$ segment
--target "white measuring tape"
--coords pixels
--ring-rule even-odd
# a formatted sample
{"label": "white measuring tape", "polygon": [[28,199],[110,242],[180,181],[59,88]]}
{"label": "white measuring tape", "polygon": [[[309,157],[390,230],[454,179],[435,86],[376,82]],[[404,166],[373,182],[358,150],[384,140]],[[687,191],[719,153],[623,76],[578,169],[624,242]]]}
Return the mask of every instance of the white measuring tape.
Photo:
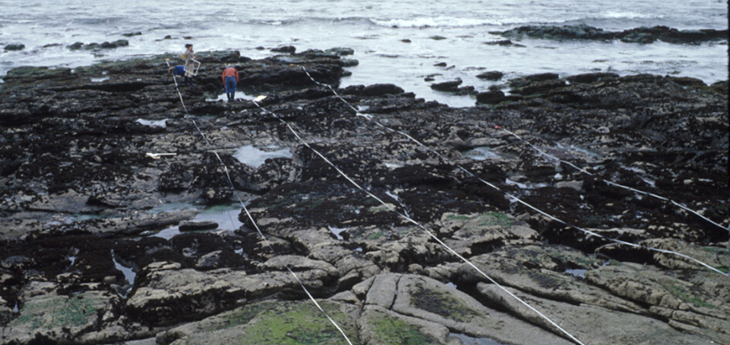
{"label": "white measuring tape", "polygon": [[[285,267],[289,273],[293,276],[296,281],[319,310],[329,320],[345,339],[348,344],[352,345],[352,343],[344,332],[340,327],[320,305],[314,298],[296,274],[291,269],[287,264],[285,264],[268,240],[263,234],[242,201],[238,196],[237,199],[243,209],[253,224],[259,234],[281,265]],[[223,168],[231,188],[235,190],[235,187],[230,176],[228,169],[218,153],[214,150],[211,151],[216,157]],[[208,146],[212,148],[212,146],[194,119],[191,119],[193,124]],[[173,78],[184,109],[187,115],[189,115],[184,103],[183,98],[179,90],[177,82],[173,74]],[[229,218],[230,218],[233,225],[233,219],[228,211]],[[169,59],[166,59],[166,62],[169,68]]]}
{"label": "white measuring tape", "polygon": [[[631,187],[625,186],[609,180],[603,180],[606,184],[632,191],[633,192],[650,196],[661,200],[670,202],[674,205],[694,214],[714,225],[730,232],[730,226],[725,227],[715,222],[696,211],[689,208],[684,205],[664,197],[651,193],[639,190]],[[558,158],[543,151],[528,141],[520,137],[514,133],[496,125],[495,128],[507,132],[521,141],[526,143],[541,154],[549,158],[568,165],[589,176],[595,176],[595,175],[582,168],[576,166],[570,162]]]}
{"label": "white measuring tape", "polygon": [[263,98],[260,96],[252,102],[265,113],[270,114],[283,123],[296,138],[304,145],[310,149],[339,173],[343,177],[357,188],[365,193],[370,197],[376,200],[391,211],[399,215],[425,232],[439,244],[475,270],[506,293],[537,314],[542,318],[565,334],[569,338],[579,344],[584,345],[583,343],[556,323],[542,313],[508,290],[461,255],[448,246],[430,231],[422,225],[406,215],[397,211],[392,205],[386,203],[378,197],[366,190],[353,180],[317,150],[313,148],[305,141],[301,137],[293,128],[291,125],[274,113],[264,109],[259,103]]}
{"label": "white measuring tape", "polygon": [[545,216],[562,224],[578,230],[590,235],[605,239],[612,242],[616,243],[649,250],[666,254],[672,254],[696,262],[702,266],[722,275],[728,277],[730,273],[727,274],[712,266],[699,260],[684,254],[673,251],[662,249],[644,246],[608,237],[573,225],[559,219],[545,212],[502,190],[496,186],[482,179],[459,164],[453,162],[436,151],[427,146],[406,133],[388,127],[373,119],[372,115],[363,114],[335,91],[330,85],[317,82],[309,73],[304,66],[302,68],[309,77],[315,84],[329,88],[338,98],[344,102],[355,112],[357,117],[362,117],[388,131],[398,133],[406,137],[420,146],[433,153],[445,161],[454,164],[461,170],[494,189],[503,193],[507,196],[525,206]]}

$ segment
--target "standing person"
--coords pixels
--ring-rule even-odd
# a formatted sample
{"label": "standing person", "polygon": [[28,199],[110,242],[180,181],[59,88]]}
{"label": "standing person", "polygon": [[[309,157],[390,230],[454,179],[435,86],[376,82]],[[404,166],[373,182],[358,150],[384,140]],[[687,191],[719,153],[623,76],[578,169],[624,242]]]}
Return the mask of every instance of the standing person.
{"label": "standing person", "polygon": [[228,64],[223,71],[222,76],[222,80],[225,86],[226,92],[227,97],[229,102],[234,101],[235,93],[237,89],[237,85],[239,78],[239,74],[236,68],[229,64]]}
{"label": "standing person", "polygon": [[184,54],[185,64],[185,84],[192,84],[188,81],[188,77],[192,78],[194,74],[193,75],[194,67],[194,62],[195,56],[192,44],[185,44],[186,50]]}

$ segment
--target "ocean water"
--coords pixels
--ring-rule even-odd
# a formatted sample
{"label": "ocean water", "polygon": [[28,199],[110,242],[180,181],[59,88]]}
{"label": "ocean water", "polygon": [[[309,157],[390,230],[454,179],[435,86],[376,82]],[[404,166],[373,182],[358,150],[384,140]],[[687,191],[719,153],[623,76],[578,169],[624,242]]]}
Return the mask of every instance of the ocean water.
{"label": "ocean water", "polygon": [[[75,67],[106,59],[121,59],[165,53],[181,53],[185,43],[194,43],[196,51],[237,49],[243,55],[256,59],[274,55],[269,49],[284,45],[294,45],[298,50],[346,47],[353,48],[360,65],[348,68],[353,75],[343,78],[341,86],[360,84],[393,83],[428,100],[434,100],[454,106],[474,105],[474,98],[433,91],[424,79],[429,75],[437,82],[459,79],[481,91],[510,78],[534,73],[555,72],[563,76],[600,71],[610,71],[623,75],[642,73],[697,77],[708,83],[728,79],[728,42],[681,45],[658,42],[650,44],[633,44],[618,42],[559,41],[526,39],[518,41],[524,48],[483,44],[503,39],[489,31],[502,31],[524,25],[559,25],[584,24],[615,31],[645,26],[663,25],[679,29],[728,29],[728,7],[726,2],[718,0],[600,0],[440,0],[398,1],[376,0],[273,0],[248,3],[212,0],[173,1],[169,0],[58,0],[2,0],[0,4],[0,48],[10,44],[25,44],[23,51],[0,51],[0,78],[12,68],[25,65]],[[99,43],[127,38],[129,46],[108,50],[90,51],[84,50],[72,51],[65,47],[76,42]],[[506,74],[501,82],[489,82],[475,78],[478,73],[495,69]],[[122,34],[134,32],[142,33],[128,38]]]}

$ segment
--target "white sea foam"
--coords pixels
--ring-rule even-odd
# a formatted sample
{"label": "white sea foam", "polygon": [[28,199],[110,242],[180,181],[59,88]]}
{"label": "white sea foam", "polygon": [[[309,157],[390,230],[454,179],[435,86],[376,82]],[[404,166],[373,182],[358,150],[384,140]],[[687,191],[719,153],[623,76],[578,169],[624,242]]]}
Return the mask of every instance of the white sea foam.
{"label": "white sea foam", "polygon": [[642,13],[635,12],[613,11],[607,11],[599,14],[597,17],[600,18],[612,18],[631,19],[635,19],[639,18],[643,19],[652,18],[661,19],[665,16],[660,14],[655,14],[654,12]]}
{"label": "white sea foam", "polygon": [[[251,100],[255,99],[255,96],[245,94],[245,93],[238,91],[236,91],[234,97],[235,100]],[[208,101],[213,102],[222,101],[228,101],[227,94],[223,93],[214,98],[209,98],[205,100]]]}
{"label": "white sea foam", "polygon": [[375,24],[387,27],[402,27],[413,28],[436,27],[469,27],[485,25],[501,25],[502,23],[498,21],[475,18],[436,17],[417,17],[419,18],[402,19],[372,20]]}

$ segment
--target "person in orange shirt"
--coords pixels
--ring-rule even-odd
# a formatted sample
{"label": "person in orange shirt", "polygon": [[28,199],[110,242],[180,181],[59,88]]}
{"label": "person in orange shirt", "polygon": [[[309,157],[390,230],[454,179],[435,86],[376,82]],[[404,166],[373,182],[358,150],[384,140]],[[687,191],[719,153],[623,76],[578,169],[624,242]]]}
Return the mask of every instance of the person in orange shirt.
{"label": "person in orange shirt", "polygon": [[234,101],[235,93],[237,88],[237,84],[239,79],[239,74],[236,68],[229,64],[223,71],[222,76],[222,80],[225,86],[226,90],[226,94],[229,102]]}

